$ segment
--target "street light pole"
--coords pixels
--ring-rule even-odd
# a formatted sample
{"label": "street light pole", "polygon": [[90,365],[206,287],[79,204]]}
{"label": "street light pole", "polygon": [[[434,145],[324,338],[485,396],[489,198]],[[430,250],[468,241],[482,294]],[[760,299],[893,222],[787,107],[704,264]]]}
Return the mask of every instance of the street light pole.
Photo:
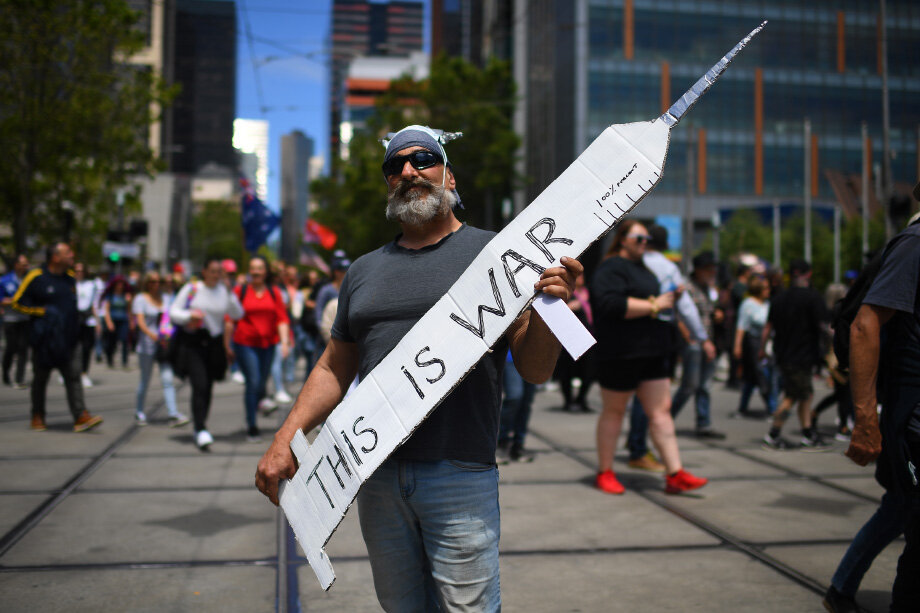
{"label": "street light pole", "polygon": [[807,117],[804,122],[804,182],[803,198],[804,208],[804,258],[806,262],[812,263],[812,243],[811,210],[812,206],[811,197],[811,122]]}
{"label": "street light pole", "polygon": [[895,229],[888,210],[888,204],[893,192],[893,186],[891,164],[890,137],[890,112],[888,78],[887,45],[886,0],[880,0],[881,38],[880,42],[881,52],[882,83],[883,153],[882,168],[883,172],[882,183],[883,196],[882,204],[885,215],[886,240],[890,240],[895,235]]}
{"label": "street light pole", "polygon": [[867,261],[869,250],[869,192],[870,174],[871,172],[869,159],[870,153],[869,149],[868,130],[867,124],[864,120],[861,126],[863,155],[861,185],[861,205],[862,227],[862,250],[863,262]]}

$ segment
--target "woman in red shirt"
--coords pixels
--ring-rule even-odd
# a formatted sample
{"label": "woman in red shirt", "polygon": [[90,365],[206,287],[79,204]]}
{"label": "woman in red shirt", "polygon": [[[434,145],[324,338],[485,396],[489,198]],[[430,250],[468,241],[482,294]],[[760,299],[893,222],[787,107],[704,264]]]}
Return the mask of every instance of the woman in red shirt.
{"label": "woman in red shirt", "polygon": [[256,423],[257,410],[259,399],[265,396],[266,383],[270,374],[276,346],[280,343],[283,358],[289,354],[289,322],[283,300],[278,289],[272,286],[269,267],[266,259],[256,255],[249,261],[249,283],[237,286],[234,290],[242,305],[244,313],[243,318],[237,323],[233,338],[237,350],[236,357],[245,378],[244,405],[248,431],[248,439],[253,442],[260,440],[260,433]]}

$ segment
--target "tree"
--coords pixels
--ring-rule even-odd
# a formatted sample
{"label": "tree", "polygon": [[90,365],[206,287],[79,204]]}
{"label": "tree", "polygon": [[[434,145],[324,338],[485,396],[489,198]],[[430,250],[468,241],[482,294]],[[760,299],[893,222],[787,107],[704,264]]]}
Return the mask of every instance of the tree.
{"label": "tree", "polygon": [[[153,175],[159,164],[148,145],[148,127],[156,119],[153,109],[163,107],[175,93],[164,85],[161,79],[146,68],[128,64],[124,60],[143,48],[146,36],[135,27],[139,16],[122,0],[0,0],[0,140],[5,155],[0,156],[0,220],[12,224],[15,251],[24,251],[31,237],[43,243],[61,239],[66,201],[72,204],[74,234],[98,240],[100,229],[115,207],[115,192],[127,185],[131,175]],[[138,207],[137,188],[128,190],[127,207]]]}
{"label": "tree", "polygon": [[513,130],[511,120],[515,98],[515,89],[509,63],[493,59],[482,69],[460,58],[441,55],[433,59],[429,78],[417,81],[407,76],[394,81],[387,92],[377,100],[375,115],[368,120],[366,129],[358,132],[349,144],[349,161],[338,164],[340,176],[318,180],[311,188],[322,204],[315,217],[338,233],[339,246],[355,257],[392,239],[399,230],[397,225],[384,222],[386,187],[381,171],[383,149],[378,139],[407,125],[420,124],[455,132],[463,132],[463,137],[450,143],[446,148],[465,209],[458,214],[462,219],[482,228],[497,229],[500,225],[500,202],[510,195],[517,178],[514,170],[515,156],[520,140]]}
{"label": "tree", "polygon": [[207,257],[230,258],[242,266],[248,257],[244,247],[240,205],[236,200],[214,200],[196,204],[196,208],[189,226],[190,246],[189,244],[190,257],[193,262],[202,263]]}

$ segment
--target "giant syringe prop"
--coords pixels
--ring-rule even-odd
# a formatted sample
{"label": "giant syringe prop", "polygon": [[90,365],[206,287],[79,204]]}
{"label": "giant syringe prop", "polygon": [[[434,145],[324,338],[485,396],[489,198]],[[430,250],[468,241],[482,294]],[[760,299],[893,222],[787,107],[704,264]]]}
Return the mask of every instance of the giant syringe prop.
{"label": "giant syringe prop", "polygon": [[570,352],[577,357],[594,339],[572,336],[564,321],[568,309],[561,301],[534,294],[532,287],[546,268],[558,265],[562,256],[578,257],[636,206],[661,179],[669,144],[670,132],[735,57],[765,25],[764,21],[698,80],[668,111],[652,121],[613,125],[607,128],[570,166],[484,248],[453,286],[412,328],[395,347],[334,410],[311,445],[299,430],[290,444],[300,466],[292,479],[281,484],[280,503],[323,588],[328,589],[336,578],[324,548],[358,493],[359,487],[398,448],[505,333],[509,326],[531,303]]}

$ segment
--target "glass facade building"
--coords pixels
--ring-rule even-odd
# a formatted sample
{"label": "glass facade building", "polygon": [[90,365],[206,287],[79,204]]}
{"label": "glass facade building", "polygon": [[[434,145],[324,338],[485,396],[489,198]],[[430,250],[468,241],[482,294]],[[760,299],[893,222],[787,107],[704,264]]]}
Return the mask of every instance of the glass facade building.
{"label": "glass facade building", "polygon": [[[765,18],[769,24],[673,132],[665,175],[642,214],[680,214],[689,189],[695,194],[694,218],[707,219],[716,208],[782,199],[802,199],[805,186],[805,119],[810,120],[813,190],[816,202],[837,203],[851,176],[860,177],[863,161],[862,122],[867,123],[873,161],[882,162],[881,30],[877,2],[850,0],[765,1],[685,0],[580,0],[587,31],[576,42],[576,71],[583,75],[576,96],[578,124],[572,159],[610,124],[648,120],[660,114],[737,42]],[[919,179],[918,144],[920,133],[920,3],[915,0],[887,0],[887,31],[892,175],[900,190],[907,191]],[[688,149],[692,147],[696,165],[688,178]]]}

